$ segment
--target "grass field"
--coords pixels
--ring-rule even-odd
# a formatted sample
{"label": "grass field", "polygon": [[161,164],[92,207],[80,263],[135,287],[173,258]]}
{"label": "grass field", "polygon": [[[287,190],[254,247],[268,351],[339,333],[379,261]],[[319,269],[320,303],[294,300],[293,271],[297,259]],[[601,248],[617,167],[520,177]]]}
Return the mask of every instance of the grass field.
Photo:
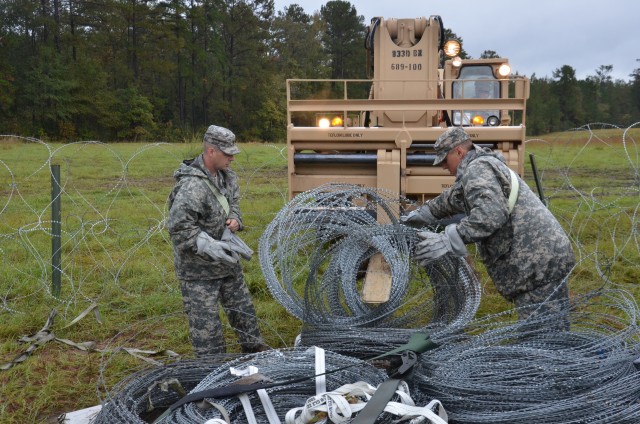
{"label": "grass field", "polygon": [[[0,140],[0,311],[0,365],[16,362],[0,373],[0,423],[54,422],[58,414],[96,405],[119,380],[153,360],[171,359],[170,352],[189,357],[188,326],[182,312],[181,298],[173,271],[171,246],[163,224],[166,217],[166,198],[173,185],[172,174],[182,160],[197,155],[201,144],[104,144],[100,143],[48,144],[14,138]],[[639,196],[638,153],[634,140],[639,130],[606,129],[555,134],[527,142],[527,154],[534,152],[549,205],[572,238],[579,264],[570,281],[572,291],[579,293],[604,285],[603,276],[636,294],[640,275],[637,237]],[[232,167],[241,175],[242,204],[246,228],[242,238],[256,251],[263,230],[287,201],[286,146],[245,143]],[[270,297],[256,256],[243,266],[266,340],[272,347],[291,346],[301,324]],[[60,296],[51,296],[51,201],[50,164],[61,165],[62,205],[62,271]],[[484,291],[479,315],[493,314],[509,307],[497,293],[478,263]],[[41,331],[54,309],[57,313],[45,331]],[[530,169],[527,165],[526,180],[535,188]],[[84,317],[74,322],[74,318],[89,310]],[[229,349],[238,350],[232,342]]]}

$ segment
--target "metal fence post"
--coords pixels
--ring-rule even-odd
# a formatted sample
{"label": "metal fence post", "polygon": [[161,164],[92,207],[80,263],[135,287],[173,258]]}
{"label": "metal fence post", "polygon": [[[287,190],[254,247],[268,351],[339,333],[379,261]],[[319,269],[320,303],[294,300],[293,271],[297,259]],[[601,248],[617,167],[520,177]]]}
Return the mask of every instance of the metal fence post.
{"label": "metal fence post", "polygon": [[543,188],[537,171],[534,154],[530,153],[529,156],[531,164],[533,174],[536,185],[540,199],[544,205],[548,207],[548,202],[545,197],[543,192]]}
{"label": "metal fence post", "polygon": [[51,177],[52,221],[52,257],[51,261],[52,265],[52,294],[57,297],[60,295],[61,287],[61,214],[60,181],[60,165],[51,165]]}

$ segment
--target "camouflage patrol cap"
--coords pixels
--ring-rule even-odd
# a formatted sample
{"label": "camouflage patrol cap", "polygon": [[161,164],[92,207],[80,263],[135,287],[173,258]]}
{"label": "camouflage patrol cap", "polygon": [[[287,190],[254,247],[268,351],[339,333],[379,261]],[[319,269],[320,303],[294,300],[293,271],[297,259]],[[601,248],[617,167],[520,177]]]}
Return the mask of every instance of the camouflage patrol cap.
{"label": "camouflage patrol cap", "polygon": [[434,165],[438,165],[444,161],[449,151],[470,139],[469,135],[460,127],[453,127],[448,129],[441,135],[437,138],[435,145],[436,157],[434,161]]}
{"label": "camouflage patrol cap", "polygon": [[208,143],[217,147],[226,154],[233,155],[240,153],[240,150],[237,146],[235,140],[235,135],[233,132],[226,128],[214,125],[210,125],[204,135],[204,142]]}

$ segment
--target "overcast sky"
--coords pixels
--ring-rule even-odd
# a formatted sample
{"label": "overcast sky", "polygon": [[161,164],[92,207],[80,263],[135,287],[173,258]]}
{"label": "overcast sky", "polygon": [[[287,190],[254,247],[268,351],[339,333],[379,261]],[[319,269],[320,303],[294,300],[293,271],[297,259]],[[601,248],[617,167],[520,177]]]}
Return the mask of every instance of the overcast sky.
{"label": "overcast sky", "polygon": [[[372,17],[379,16],[386,18],[411,18],[435,15],[440,15],[445,26],[462,38],[465,51],[474,58],[478,58],[484,50],[495,50],[500,56],[508,58],[513,70],[530,77],[535,73],[536,77],[552,77],[553,71],[567,65],[574,68],[579,79],[592,75],[602,65],[613,65],[612,78],[628,81],[633,70],[640,66],[640,27],[640,0],[576,0],[482,1],[460,0],[435,2],[423,0],[351,0],[352,4],[368,25]],[[276,12],[283,11],[288,4],[298,3],[309,14],[319,10],[327,1],[299,0],[295,1],[275,0]]]}

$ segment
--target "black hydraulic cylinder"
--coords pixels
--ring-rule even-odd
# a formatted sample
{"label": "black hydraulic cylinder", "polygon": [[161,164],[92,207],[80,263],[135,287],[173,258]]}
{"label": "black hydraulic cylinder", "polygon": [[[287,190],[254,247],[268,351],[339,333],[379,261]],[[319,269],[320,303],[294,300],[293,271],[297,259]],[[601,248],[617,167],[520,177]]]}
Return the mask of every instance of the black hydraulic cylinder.
{"label": "black hydraulic cylinder", "polygon": [[[294,162],[297,164],[366,164],[375,165],[377,162],[377,155],[373,153],[356,153],[332,154],[310,153],[298,153],[294,155]],[[407,155],[407,165],[433,165],[436,154],[429,154],[417,153]]]}
{"label": "black hydraulic cylinder", "polygon": [[333,154],[311,153],[296,153],[294,156],[294,162],[301,164],[319,163],[326,164],[375,164],[377,161],[377,156],[373,153],[355,153]]}
{"label": "black hydraulic cylinder", "polygon": [[[377,153],[346,153],[294,153],[294,163],[299,164],[364,164],[375,165],[377,162]],[[407,153],[406,162],[408,166],[423,165],[433,165],[436,155],[432,152],[426,153],[413,150],[434,150],[434,144],[413,144]],[[495,148],[495,144],[478,144],[478,146],[483,147]]]}

